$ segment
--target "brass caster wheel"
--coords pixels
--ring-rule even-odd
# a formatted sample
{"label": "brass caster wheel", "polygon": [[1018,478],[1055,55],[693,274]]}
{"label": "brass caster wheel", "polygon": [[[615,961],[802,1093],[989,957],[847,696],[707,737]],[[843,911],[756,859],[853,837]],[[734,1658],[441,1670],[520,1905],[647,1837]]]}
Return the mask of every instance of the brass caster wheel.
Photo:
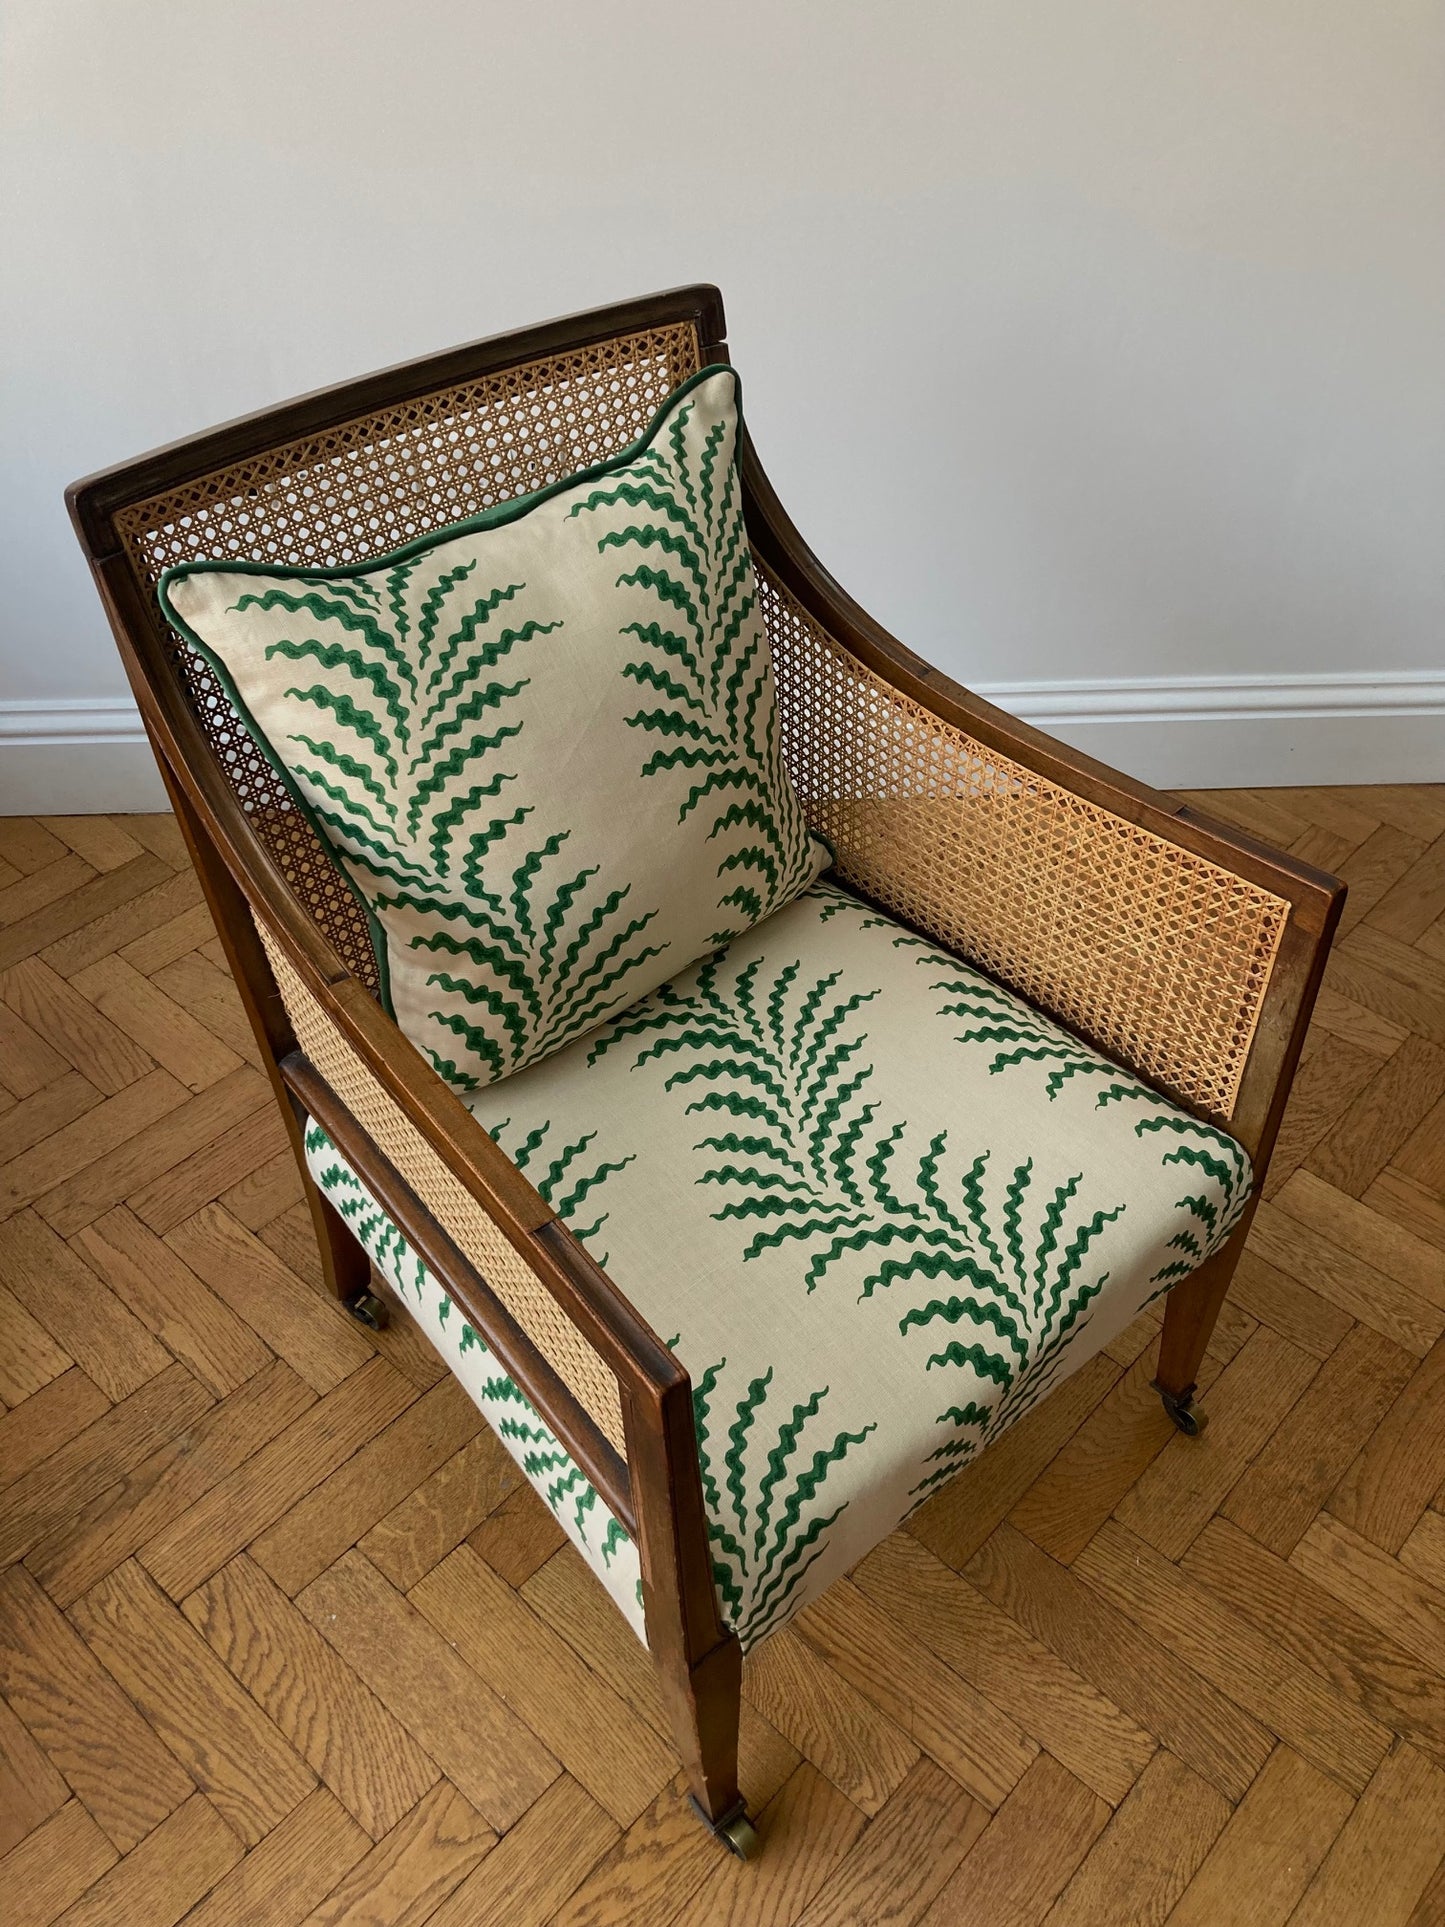
{"label": "brass caster wheel", "polygon": [[1165,1411],[1178,1431],[1186,1437],[1196,1438],[1202,1434],[1208,1422],[1207,1415],[1196,1410],[1193,1405],[1195,1388],[1192,1384],[1181,1394],[1170,1393],[1155,1381],[1153,1387],[1159,1394]]}
{"label": "brass caster wheel", "polygon": [[719,1836],[734,1855],[744,1861],[754,1860],[760,1855],[762,1843],[750,1819],[744,1814],[733,1820],[719,1830]]}
{"label": "brass caster wheel", "polygon": [[756,1859],[761,1853],[762,1843],[747,1813],[745,1804],[740,1800],[733,1809],[716,1822],[710,1820],[695,1796],[689,1796],[689,1803],[703,1824],[733,1855],[745,1861]]}
{"label": "brass caster wheel", "polygon": [[384,1300],[371,1291],[363,1289],[347,1301],[347,1308],[354,1319],[371,1330],[378,1331],[386,1328],[389,1322],[389,1310]]}

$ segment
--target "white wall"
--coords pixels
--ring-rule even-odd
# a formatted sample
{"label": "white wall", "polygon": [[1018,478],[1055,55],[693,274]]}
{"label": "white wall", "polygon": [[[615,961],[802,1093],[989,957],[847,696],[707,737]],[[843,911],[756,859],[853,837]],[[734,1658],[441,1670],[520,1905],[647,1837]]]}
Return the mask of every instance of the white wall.
{"label": "white wall", "polygon": [[1,16],[5,421],[0,440],[0,725],[11,809],[142,803],[145,760],[131,743],[122,674],[64,518],[61,488],[77,474],[296,391],[494,330],[695,277],[722,284],[753,430],[783,497],[826,561],[885,622],[945,668],[1160,782],[1445,778],[1445,9],[1440,0],[742,0],[704,7],[689,0],[123,0],[6,0]]}

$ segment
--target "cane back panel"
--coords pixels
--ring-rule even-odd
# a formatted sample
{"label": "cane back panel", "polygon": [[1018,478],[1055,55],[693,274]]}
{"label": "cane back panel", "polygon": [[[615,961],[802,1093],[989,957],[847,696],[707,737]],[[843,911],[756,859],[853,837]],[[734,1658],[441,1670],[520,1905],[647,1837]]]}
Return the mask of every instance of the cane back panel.
{"label": "cane back panel", "polygon": [[773,650],[786,757],[810,824],[835,846],[838,874],[905,921],[965,957],[1190,1107],[1227,1120],[1232,1114],[1290,906],[1272,893],[1068,791],[950,725],[873,673],[825,630],[780,581],[759,564],[759,592]]}
{"label": "cane back panel", "polygon": [[[640,437],[672,390],[700,367],[699,338],[691,321],[620,336],[507,368],[390,406],[247,458],[117,512],[114,527],[140,580],[152,589],[165,568],[183,561],[237,559],[301,567],[362,561],[604,460]],[[375,993],[380,983],[363,911],[272,768],[240,725],[211,668],[172,636],[155,612],[174,670],[235,794],[294,891],[352,973]]]}

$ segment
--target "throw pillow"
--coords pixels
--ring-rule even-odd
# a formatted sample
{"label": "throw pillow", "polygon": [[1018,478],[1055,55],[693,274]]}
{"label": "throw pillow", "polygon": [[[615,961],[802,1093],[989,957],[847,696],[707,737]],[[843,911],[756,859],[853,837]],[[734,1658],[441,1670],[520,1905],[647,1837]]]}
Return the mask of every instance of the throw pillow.
{"label": "throw pillow", "polygon": [[712,367],[678,388],[639,443],[603,464],[358,566],[295,569],[246,563],[187,563],[165,573],[158,592],[167,621],[216,669],[246,727],[279,771],[368,910],[389,1013],[455,1088],[475,1089],[552,1053],[800,894],[831,860],[807,826],[783,762],[769,648],[739,499],[739,385],[731,368]]}

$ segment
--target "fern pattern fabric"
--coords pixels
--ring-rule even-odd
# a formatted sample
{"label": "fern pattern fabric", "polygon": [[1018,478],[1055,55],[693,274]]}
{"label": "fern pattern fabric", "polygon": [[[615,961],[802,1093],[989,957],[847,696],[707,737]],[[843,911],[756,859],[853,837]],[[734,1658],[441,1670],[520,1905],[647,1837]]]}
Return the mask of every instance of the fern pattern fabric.
{"label": "fern pattern fabric", "polygon": [[640,1639],[646,1644],[639,1559],[634,1542],[562,1445],[411,1247],[319,1125],[309,1119],[304,1132],[305,1155],[313,1178],[487,1420],[500,1441],[553,1514],[562,1530],[591,1566]]}
{"label": "fern pattern fabric", "polygon": [[1244,1151],[966,965],[825,882],[556,1056],[468,1099],[471,1109],[691,1371],[719,1604],[746,1648],[780,1625],[1230,1236],[1249,1197],[1253,1175]]}
{"label": "fern pattern fabric", "polygon": [[831,859],[808,830],[782,760],[771,660],[743,518],[736,453],[740,414],[734,371],[713,367],[678,389],[641,442],[614,460],[362,566],[289,572],[270,565],[188,563],[165,574],[158,593],[168,621],[218,671],[247,728],[284,777],[368,911],[390,1015],[457,1090],[475,1090],[555,1051],[800,893]]}

